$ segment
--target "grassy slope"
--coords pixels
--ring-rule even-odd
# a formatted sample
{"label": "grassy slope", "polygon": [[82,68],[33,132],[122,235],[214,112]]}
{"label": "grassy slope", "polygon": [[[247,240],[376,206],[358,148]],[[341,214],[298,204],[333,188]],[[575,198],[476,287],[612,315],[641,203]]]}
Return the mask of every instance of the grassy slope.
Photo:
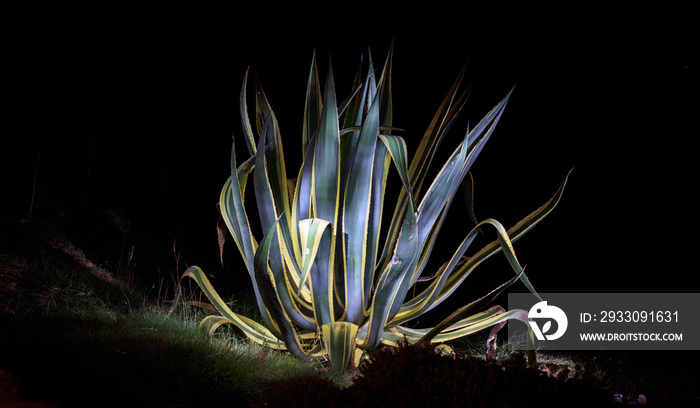
{"label": "grassy slope", "polygon": [[[18,382],[21,399],[59,402],[66,406],[250,406],[268,386],[298,376],[324,375],[315,366],[276,353],[268,352],[226,335],[213,343],[197,331],[196,325],[201,313],[191,309],[179,309],[175,316],[167,317],[167,308],[149,301],[126,285],[108,280],[110,275],[88,259],[60,233],[30,224],[2,225],[0,236],[0,404],[20,400],[13,388]],[[589,370],[608,382],[610,391],[632,394],[645,393],[651,406],[697,406],[697,353],[579,353],[575,355],[542,355],[540,366],[556,372],[563,367]],[[454,346],[458,351],[467,347],[466,342]]]}
{"label": "grassy slope", "polygon": [[[181,307],[174,316],[167,317],[167,306],[154,305],[131,288],[118,282],[111,282],[106,272],[88,260],[62,236],[26,225],[2,227],[0,245],[0,368],[5,374],[5,389],[9,388],[9,373],[19,382],[19,392],[23,398],[60,402],[68,406],[248,406],[257,398],[265,387],[286,378],[318,374],[312,365],[255,347],[227,335],[213,342],[197,331],[198,311]],[[10,398],[0,392],[0,400]]]}

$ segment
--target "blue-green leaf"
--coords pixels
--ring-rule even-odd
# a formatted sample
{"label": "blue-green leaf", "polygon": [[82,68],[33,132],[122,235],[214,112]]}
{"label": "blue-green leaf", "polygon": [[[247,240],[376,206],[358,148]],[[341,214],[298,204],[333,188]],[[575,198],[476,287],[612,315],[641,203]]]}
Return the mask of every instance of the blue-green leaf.
{"label": "blue-green leaf", "polygon": [[392,314],[397,312],[408,288],[410,280],[406,278],[412,273],[418,258],[418,240],[416,215],[409,201],[408,209],[399,235],[394,253],[390,261],[380,275],[372,304],[367,330],[367,337],[363,349],[375,349],[379,344],[385,327]]}
{"label": "blue-green leaf", "polygon": [[231,311],[230,309],[217,293],[204,273],[198,266],[192,266],[185,271],[182,278],[188,277],[194,280],[212,304],[222,316],[240,329],[246,336],[259,343],[269,342],[275,344],[279,343],[274,339],[281,339],[281,335],[277,328],[272,322],[272,318],[266,308],[261,309],[262,316],[269,330],[250,320]]}
{"label": "blue-green leaf", "polygon": [[302,257],[302,282],[306,282],[308,276],[310,276],[310,287],[313,300],[314,319],[317,326],[321,326],[333,322],[334,318],[333,303],[333,275],[328,273],[330,254],[330,244],[332,231],[329,222],[319,219],[307,219],[299,222]]}
{"label": "blue-green leaf", "polygon": [[356,148],[346,187],[343,212],[343,223],[345,274],[345,297],[346,313],[345,320],[359,325],[363,322],[366,312],[364,294],[364,285],[367,250],[367,233],[370,208],[370,202],[374,156],[379,124],[379,105],[376,101],[371,107],[363,126]]}
{"label": "blue-green leaf", "polygon": [[316,54],[314,52],[310,71],[307,84],[306,99],[304,111],[304,118],[302,132],[302,154],[305,155],[309,144],[314,134],[317,132],[323,105],[316,61]]}
{"label": "blue-green leaf", "polygon": [[240,110],[240,114],[247,147],[251,156],[256,153],[256,145],[255,136],[252,129],[248,112],[247,105],[247,97],[246,97],[249,68],[248,68],[245,73],[241,91],[239,99]]}
{"label": "blue-green leaf", "polygon": [[313,187],[312,198],[315,211],[315,218],[320,218],[332,223],[336,223],[337,211],[337,204],[339,196],[339,127],[335,88],[332,71],[330,64],[327,75],[323,110],[313,158]]}
{"label": "blue-green leaf", "polygon": [[272,242],[277,232],[275,223],[269,229],[257,249],[254,260],[255,278],[260,290],[261,297],[271,318],[276,330],[280,333],[282,339],[290,352],[294,355],[301,357],[305,357],[306,355],[300,342],[298,333],[279,297],[276,280],[268,265],[268,261]]}

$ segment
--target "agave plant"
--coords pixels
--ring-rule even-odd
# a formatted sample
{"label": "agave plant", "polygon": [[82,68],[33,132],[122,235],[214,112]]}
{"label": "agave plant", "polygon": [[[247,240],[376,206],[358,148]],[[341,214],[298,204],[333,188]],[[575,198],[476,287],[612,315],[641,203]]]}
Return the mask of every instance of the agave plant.
{"label": "agave plant", "polygon": [[[433,118],[409,164],[406,143],[392,123],[391,67],[393,54],[390,50],[378,80],[370,54],[366,74],[361,63],[349,96],[338,104],[330,60],[322,94],[315,54],[309,72],[302,135],[302,163],[295,179],[288,177],[282,139],[277,119],[261,87],[256,89],[255,132],[247,108],[247,71],[240,94],[240,115],[250,158],[239,163],[234,143],[231,155],[231,175],[221,191],[219,204],[222,218],[234,239],[250,276],[263,324],[229,310],[199,267],[191,267],[183,274],[195,280],[220,314],[203,318],[200,327],[212,334],[221,325],[233,326],[252,341],[302,357],[327,356],[335,370],[343,370],[364,350],[407,343],[446,342],[490,327],[494,334],[509,319],[527,320],[526,310],[506,310],[499,306],[488,306],[495,296],[518,279],[537,296],[515,254],[512,244],[553,209],[562,194],[566,179],[552,198],[507,231],[497,220],[486,219],[476,223],[436,273],[423,275],[449,208],[461,185],[472,191],[470,167],[491,136],[509,98],[510,93],[467,132],[428,185],[426,179],[437,149],[462,110],[469,89],[460,90],[465,71],[461,71]],[[407,324],[437,306],[453,293],[482,261],[502,251],[515,273],[504,284],[459,309],[434,327],[414,328]],[[258,214],[263,233],[259,241],[252,229],[244,199],[251,175]],[[387,201],[385,190],[393,166],[403,186],[395,201]],[[470,256],[464,255],[480,231],[495,230],[494,239]],[[394,208],[385,215],[385,200]]]}

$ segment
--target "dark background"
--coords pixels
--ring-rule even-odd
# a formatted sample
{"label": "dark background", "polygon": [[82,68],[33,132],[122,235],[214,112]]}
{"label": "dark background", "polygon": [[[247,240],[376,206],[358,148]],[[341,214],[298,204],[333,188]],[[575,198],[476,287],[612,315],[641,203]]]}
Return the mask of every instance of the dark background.
{"label": "dark background", "polygon": [[[474,87],[464,116],[443,149],[452,151],[469,122],[474,124],[515,85],[515,89],[498,128],[473,169],[476,185],[476,213],[479,218],[494,217],[508,227],[549,199],[573,167],[563,199],[553,213],[515,245],[535,287],[541,292],[693,292],[696,209],[695,127],[690,127],[697,82],[697,44],[691,40],[696,30],[683,19],[690,11],[679,9],[636,13],[589,10],[500,10],[479,14],[444,10],[414,18],[376,16],[323,23],[319,16],[289,17],[281,24],[258,13],[209,11],[197,15],[186,10],[75,11],[59,18],[52,10],[6,13],[2,39],[2,112],[0,156],[2,222],[17,223],[28,216],[35,184],[33,216],[57,219],[92,256],[116,263],[124,256],[122,248],[134,247],[134,270],[146,283],[182,272],[187,265],[199,264],[223,285],[247,279],[235,247],[228,241],[225,266],[220,265],[215,231],[219,190],[227,178],[232,133],[241,140],[238,98],[246,67],[261,81],[279,119],[288,157],[298,156],[305,87],[313,50],[317,50],[320,68],[324,73],[330,53],[339,94],[347,94],[361,55],[370,47],[375,64],[381,67],[394,38],[394,123],[404,129],[409,149],[414,148],[464,62]],[[455,201],[455,215],[434,255],[438,265],[447,259],[471,227],[459,217],[461,202]],[[480,294],[512,276],[504,262],[495,259],[467,281]],[[128,229],[119,229],[114,220],[128,221]],[[181,262],[176,268],[173,244]]]}

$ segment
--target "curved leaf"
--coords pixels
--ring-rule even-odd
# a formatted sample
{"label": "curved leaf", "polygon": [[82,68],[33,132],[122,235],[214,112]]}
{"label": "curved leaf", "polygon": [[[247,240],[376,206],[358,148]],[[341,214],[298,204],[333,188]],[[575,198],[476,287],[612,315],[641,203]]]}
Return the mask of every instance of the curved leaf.
{"label": "curved leaf", "polygon": [[[296,259],[300,258],[298,245],[297,228],[290,228],[289,221],[290,208],[284,159],[277,123],[273,112],[263,126],[259,142],[254,173],[254,187],[257,205],[262,227],[266,230],[275,229],[275,239],[268,250],[270,266],[279,297],[287,309],[293,322],[308,330],[313,330],[316,326],[311,317],[312,313],[307,305],[293,300],[294,294],[299,292],[293,286],[299,287],[301,274]],[[265,148],[264,144],[266,140],[273,140]]]}
{"label": "curved leaf", "polygon": [[266,308],[261,309],[263,319],[267,324],[269,321],[268,329],[257,324],[251,324],[250,319],[245,319],[231,311],[215,290],[201,268],[196,266],[192,266],[185,271],[182,278],[189,277],[193,279],[204,293],[212,304],[222,316],[230,321],[243,331],[247,337],[257,342],[272,342],[274,338],[281,338],[281,334],[272,323],[272,319]]}
{"label": "curved leaf", "polygon": [[[235,242],[252,277],[252,270],[253,260],[256,244],[251,231],[248,219],[243,202],[243,192],[239,182],[238,171],[236,168],[236,159],[235,144],[233,142],[231,152],[231,175],[226,182],[223,187],[220,195],[219,204],[220,211],[225,222],[234,239]],[[236,183],[232,182],[235,178]]]}
{"label": "curved leaf", "polygon": [[[473,319],[477,312],[487,304],[493,301],[501,292],[509,287],[520,278],[523,273],[521,269],[521,272],[486,295],[457,310],[437,325],[422,337],[419,342],[423,343],[430,341],[439,334],[448,331],[455,330],[454,325],[469,315],[468,319]],[[489,321],[489,320],[486,321],[482,321],[482,325]]]}
{"label": "curved leaf", "polygon": [[456,118],[461,108],[461,103],[466,93],[459,97],[456,96],[464,74],[464,68],[457,78],[435,114],[419,145],[418,149],[413,158],[409,167],[408,176],[411,182],[411,190],[407,190],[401,190],[395,207],[381,258],[380,264],[384,264],[388,261],[400,228],[401,221],[406,208],[408,197],[408,191],[412,192],[416,197],[420,193],[423,180],[438,146]]}
{"label": "curved leaf", "polygon": [[255,273],[255,278],[260,289],[260,294],[270,316],[273,324],[276,329],[281,335],[280,337],[284,342],[288,350],[294,355],[302,357],[307,356],[299,339],[299,335],[281,301],[279,297],[279,293],[276,288],[278,285],[274,276],[268,267],[268,262],[271,244],[276,233],[276,224],[274,224],[265,235],[256,252],[254,265]]}
{"label": "curved leaf", "polygon": [[265,327],[260,325],[256,322],[244,316],[236,314],[237,319],[233,320],[219,315],[211,315],[207,316],[200,322],[199,329],[212,336],[217,329],[223,325],[231,326],[240,330],[247,338],[256,343],[262,345],[276,349],[282,350],[286,350],[285,344],[280,340],[272,335]]}
{"label": "curved leaf", "polygon": [[[521,279],[532,293],[538,296],[523,271],[515,254],[510,238],[501,224],[494,219],[486,219],[472,229],[453,256],[439,279],[434,280],[426,289],[404,304],[392,323],[399,324],[415,318],[437,306],[456,290],[460,283],[469,275],[476,265],[470,263],[475,257],[469,259],[454,272],[453,269],[463,257],[464,253],[482,226],[489,225],[496,229],[498,236],[497,244],[499,249],[505,251],[506,256],[518,279]],[[471,268],[464,267],[471,264]]]}
{"label": "curved leaf", "polygon": [[[486,245],[474,255],[463,263],[448,279],[442,291],[441,298],[448,296],[464,279],[473,270],[482,262],[502,250],[501,241],[495,240]],[[519,239],[535,225],[539,222],[555,208],[562,195],[568,179],[568,173],[567,177],[553,196],[544,204],[508,230],[507,235],[512,243]],[[528,289],[539,298],[540,298],[525,274],[521,279]]]}

